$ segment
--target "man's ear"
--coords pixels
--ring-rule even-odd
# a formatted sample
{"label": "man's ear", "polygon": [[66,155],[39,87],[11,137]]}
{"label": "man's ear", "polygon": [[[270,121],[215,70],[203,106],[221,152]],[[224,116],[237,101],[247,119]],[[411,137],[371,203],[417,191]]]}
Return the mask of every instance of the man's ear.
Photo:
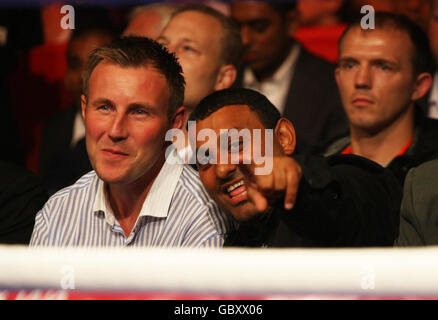
{"label": "man's ear", "polygon": [[412,94],[411,98],[414,102],[426,95],[432,85],[433,79],[430,73],[422,73],[417,76],[416,82],[415,80],[415,88]]}
{"label": "man's ear", "polygon": [[296,146],[296,137],[295,130],[292,123],[288,119],[284,118],[280,118],[275,128],[274,133],[275,137],[280,145],[284,154],[289,156],[293,154]]}
{"label": "man's ear", "polygon": [[221,67],[218,74],[214,90],[217,91],[231,87],[236,79],[237,75],[237,71],[234,65],[230,64],[228,64],[221,66]]}
{"label": "man's ear", "polygon": [[81,104],[82,116],[84,120],[85,118],[85,112],[87,103],[87,99],[85,95],[83,93],[81,96]]}
{"label": "man's ear", "polygon": [[187,122],[188,115],[184,106],[182,106],[178,108],[174,113],[171,120],[171,128],[183,129],[185,127],[185,123]]}

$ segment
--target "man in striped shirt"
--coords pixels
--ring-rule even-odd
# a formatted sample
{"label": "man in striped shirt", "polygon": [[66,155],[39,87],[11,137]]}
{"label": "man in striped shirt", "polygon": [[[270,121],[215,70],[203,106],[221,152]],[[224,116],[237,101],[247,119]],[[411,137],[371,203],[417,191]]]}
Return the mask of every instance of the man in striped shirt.
{"label": "man in striped shirt", "polygon": [[87,152],[94,170],[84,176],[73,185],[53,195],[37,215],[30,246],[153,246],[222,247],[224,235],[230,230],[231,224],[208,195],[200,182],[198,174],[188,166],[166,162],[165,155],[166,146],[165,135],[167,130],[174,128],[182,129],[185,111],[182,105],[184,97],[184,81],[180,66],[174,57],[153,40],[136,37],[126,37],[97,49],[89,55],[83,77],[82,114],[85,119]]}

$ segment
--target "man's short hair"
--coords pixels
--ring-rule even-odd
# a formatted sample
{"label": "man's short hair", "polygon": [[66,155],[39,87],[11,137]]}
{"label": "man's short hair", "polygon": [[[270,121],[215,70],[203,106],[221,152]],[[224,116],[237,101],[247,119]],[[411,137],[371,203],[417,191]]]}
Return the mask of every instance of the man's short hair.
{"label": "man's short hair", "polygon": [[[414,76],[424,72],[431,72],[433,69],[433,60],[428,38],[426,34],[421,27],[407,17],[403,15],[385,12],[376,12],[374,17],[375,21],[375,30],[384,30],[393,29],[404,33],[408,35],[413,46],[413,50],[411,59],[413,68]],[[353,28],[358,27],[360,28],[361,18],[363,17],[359,17],[350,23],[340,38],[338,44],[339,53],[341,50],[342,42],[348,32]],[[362,30],[365,32],[372,32],[374,29]]]}
{"label": "man's short hair", "polygon": [[178,63],[174,54],[168,52],[167,49],[155,41],[147,38],[130,36],[119,38],[108,44],[100,47],[94,50],[88,57],[83,75],[83,92],[86,97],[88,96],[89,80],[93,71],[100,62],[104,60],[122,67],[144,67],[151,66],[159,71],[166,78],[170,92],[170,98],[168,110],[169,118],[179,107],[183,105],[184,98],[185,82],[180,64]]}
{"label": "man's short hair", "polygon": [[231,64],[238,67],[241,62],[242,58],[243,47],[239,28],[236,22],[222,13],[215,9],[206,5],[200,4],[187,4],[181,6],[172,16],[172,18],[181,13],[189,11],[193,11],[205,14],[214,18],[222,25],[222,35],[220,40],[221,46],[221,55],[222,63],[227,64]]}
{"label": "man's short hair", "polygon": [[281,117],[281,115],[277,108],[262,94],[254,90],[243,88],[229,88],[214,92],[201,100],[199,104],[190,115],[190,120],[195,121],[203,120],[215,112],[224,107],[234,105],[247,105],[250,109],[256,113],[260,121],[265,127],[267,129],[274,129],[278,121]]}

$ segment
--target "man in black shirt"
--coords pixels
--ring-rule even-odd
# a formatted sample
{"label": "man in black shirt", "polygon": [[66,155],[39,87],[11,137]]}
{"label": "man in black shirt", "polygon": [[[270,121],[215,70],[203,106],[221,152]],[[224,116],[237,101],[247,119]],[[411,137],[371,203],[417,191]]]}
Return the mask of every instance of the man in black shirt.
{"label": "man in black shirt", "polygon": [[[391,246],[398,234],[399,209],[401,200],[401,189],[396,179],[384,168],[366,159],[352,155],[338,155],[327,159],[294,155],[296,138],[294,128],[290,121],[282,117],[266,97],[250,89],[227,89],[212,94],[201,101],[191,116],[191,120],[196,120],[196,135],[197,164],[202,183],[215,201],[240,224],[238,230],[228,237],[226,244],[238,246],[310,247]],[[202,143],[202,135],[208,135],[208,142]],[[249,140],[252,148],[247,148]]]}

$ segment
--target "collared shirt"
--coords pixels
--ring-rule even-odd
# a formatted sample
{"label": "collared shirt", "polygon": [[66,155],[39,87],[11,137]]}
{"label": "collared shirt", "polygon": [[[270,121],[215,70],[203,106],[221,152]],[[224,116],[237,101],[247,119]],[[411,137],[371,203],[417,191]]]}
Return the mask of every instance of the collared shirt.
{"label": "collared shirt", "polygon": [[429,117],[434,119],[438,119],[438,72],[437,70],[434,77],[433,84],[430,90],[429,106],[428,115]]}
{"label": "collared shirt", "polygon": [[154,182],[147,196],[131,234],[125,235],[112,210],[107,200],[103,181],[92,171],[86,174],[73,185],[61,190],[51,197],[36,217],[30,246],[70,246],[93,247],[155,246],[166,247],[178,246],[185,247],[222,247],[226,233],[232,229],[233,225],[230,218],[223,213],[209,196],[201,183],[198,173],[189,166],[180,164],[170,164],[166,162]]}
{"label": "collared shirt", "polygon": [[272,77],[261,82],[258,81],[250,68],[246,68],[244,72],[243,87],[258,91],[266,96],[277,109],[282,113],[284,112],[285,104],[290,85],[291,80],[293,76],[296,61],[300,52],[300,47],[297,43],[293,45],[288,56]]}

